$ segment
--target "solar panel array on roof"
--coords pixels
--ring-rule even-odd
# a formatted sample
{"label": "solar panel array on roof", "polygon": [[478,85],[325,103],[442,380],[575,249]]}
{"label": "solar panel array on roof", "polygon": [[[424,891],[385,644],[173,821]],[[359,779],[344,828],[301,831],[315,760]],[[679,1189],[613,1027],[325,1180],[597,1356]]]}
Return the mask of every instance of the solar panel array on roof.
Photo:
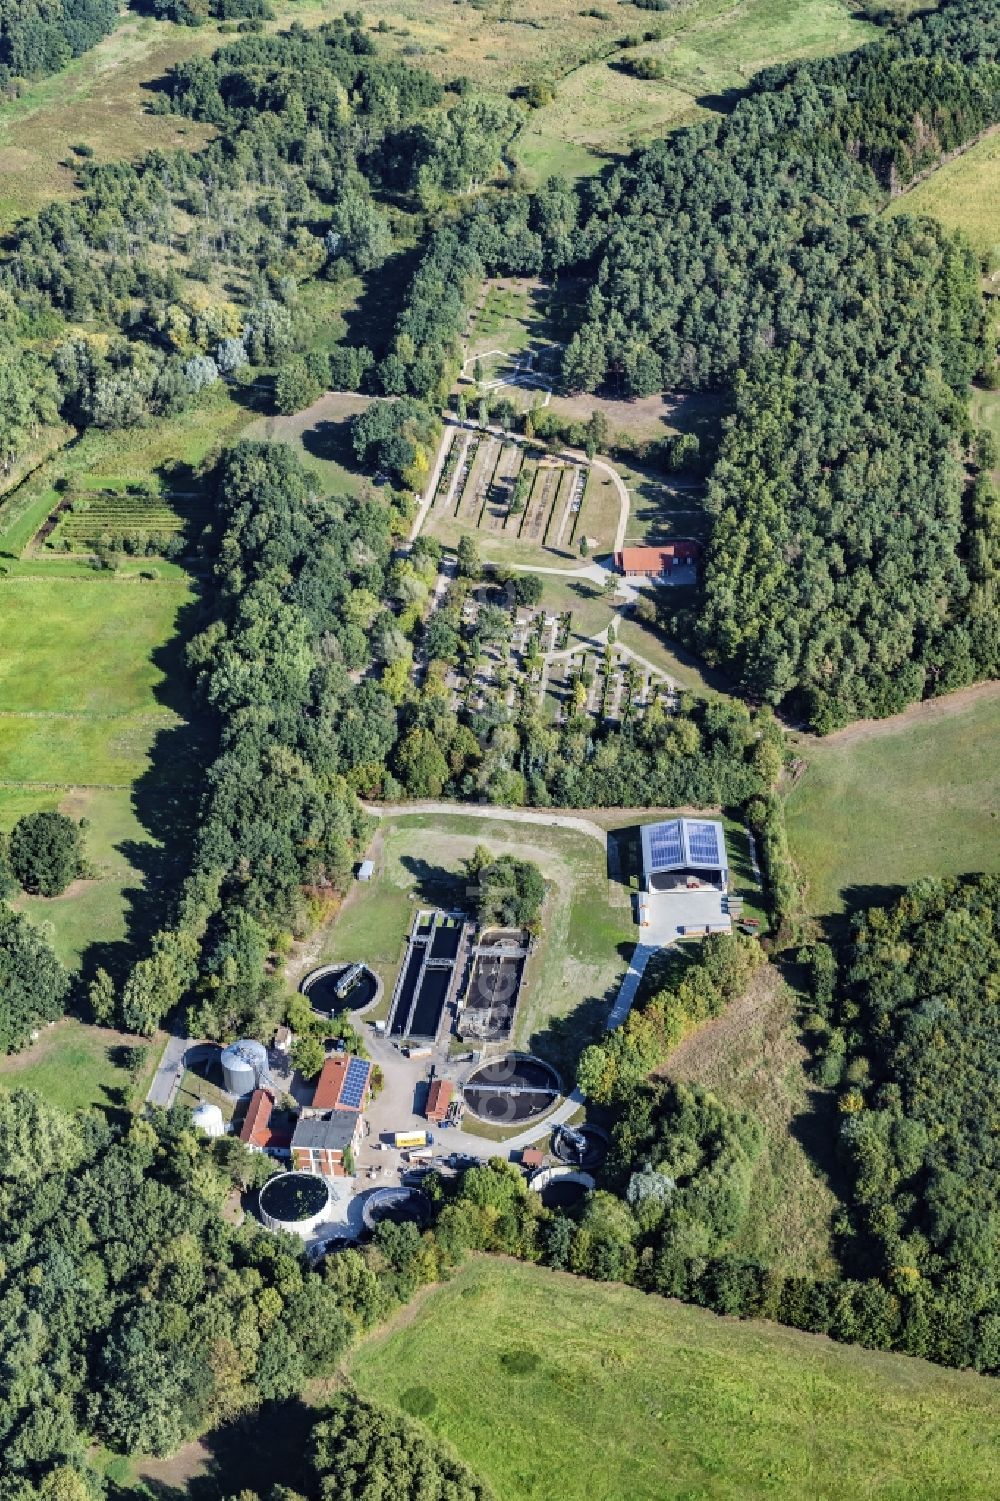
{"label": "solar panel array on roof", "polygon": [[654,868],[670,867],[682,863],[682,848],[680,824],[677,820],[653,827],[650,837],[650,851]]}
{"label": "solar panel array on roof", "polygon": [[349,1062],[347,1074],[340,1094],[339,1105],[345,1108],[360,1109],[362,1103],[370,1069],[368,1061],[352,1057]]}
{"label": "solar panel array on roof", "polygon": [[685,826],[687,841],[691,862],[696,866],[717,866],[721,864],[719,845],[719,829],[717,824],[687,820]]}

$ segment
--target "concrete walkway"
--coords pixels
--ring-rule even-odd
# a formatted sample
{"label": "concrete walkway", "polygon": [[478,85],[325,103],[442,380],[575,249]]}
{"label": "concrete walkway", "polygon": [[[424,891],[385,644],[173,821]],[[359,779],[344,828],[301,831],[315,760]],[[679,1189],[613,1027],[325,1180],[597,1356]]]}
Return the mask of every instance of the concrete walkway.
{"label": "concrete walkway", "polygon": [[416,541],[436,494],[441,472],[458,430],[457,426],[446,423],[431,472],[426,485],[423,498],[420,503],[408,537],[411,542]]}
{"label": "concrete walkway", "polygon": [[606,1024],[608,1031],[613,1030],[624,1022],[633,1003],[642,977],[649,960],[659,947],[637,943],[614,1004],[608,1016]]}

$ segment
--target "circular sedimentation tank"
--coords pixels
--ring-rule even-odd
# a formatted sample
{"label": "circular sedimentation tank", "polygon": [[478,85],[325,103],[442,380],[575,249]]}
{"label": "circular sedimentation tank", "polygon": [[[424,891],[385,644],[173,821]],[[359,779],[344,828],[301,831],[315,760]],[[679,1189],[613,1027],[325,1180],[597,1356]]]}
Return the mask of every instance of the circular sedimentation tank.
{"label": "circular sedimentation tank", "polygon": [[576,1155],[568,1139],[555,1132],[552,1147],[552,1153],[559,1161],[577,1169],[592,1171],[602,1164],[607,1154],[609,1144],[607,1134],[598,1127],[583,1125],[573,1129],[584,1137],[586,1144],[581,1157]]}
{"label": "circular sedimentation tank", "polygon": [[543,1060],[527,1055],[510,1053],[501,1058],[481,1065],[466,1082],[463,1093],[467,1109],[472,1115],[493,1125],[514,1126],[526,1123],[541,1116],[553,1106],[561,1092],[560,1079],[555,1069]]}
{"label": "circular sedimentation tank", "polygon": [[388,1187],[377,1190],[366,1199],[363,1211],[365,1226],[373,1231],[379,1223],[387,1222],[398,1223],[415,1223],[423,1227],[429,1223],[431,1216],[431,1203],[427,1196],[419,1189]]}
{"label": "circular sedimentation tank", "polygon": [[272,1177],[260,1191],[258,1202],[261,1219],[268,1230],[285,1231],[307,1238],[327,1216],[331,1200],[330,1188],[324,1179],[314,1174],[302,1172],[285,1172]]}
{"label": "circular sedimentation tank", "polygon": [[556,1167],[543,1169],[534,1175],[529,1184],[531,1190],[538,1193],[545,1207],[551,1209],[571,1209],[581,1204],[589,1191],[594,1187],[595,1181],[590,1174],[569,1168]]}
{"label": "circular sedimentation tank", "polygon": [[[378,992],[378,981],[372,970],[365,964],[337,964],[324,966],[311,972],[301,983],[300,989],[316,1012],[324,1016],[333,1016],[346,1010],[355,1011],[365,1010],[374,1000]],[[338,997],[337,988],[350,978],[352,982],[344,995]]]}

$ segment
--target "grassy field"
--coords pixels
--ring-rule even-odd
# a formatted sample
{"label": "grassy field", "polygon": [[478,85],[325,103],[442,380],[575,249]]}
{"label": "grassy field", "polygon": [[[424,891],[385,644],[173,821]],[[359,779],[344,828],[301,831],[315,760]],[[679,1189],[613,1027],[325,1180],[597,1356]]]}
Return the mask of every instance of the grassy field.
{"label": "grassy field", "polygon": [[95,573],[76,562],[74,571],[61,577],[18,572],[0,579],[0,603],[5,627],[0,658],[0,827],[9,828],[25,811],[52,806],[91,823],[85,839],[94,877],[74,884],[58,899],[20,898],[33,920],[48,926],[61,961],[88,974],[98,962],[115,972],[124,966],[130,945],[144,938],[162,915],[165,889],[173,883],[184,857],[188,802],[198,756],[198,729],[185,696],[178,633],[185,631],[195,601],[191,580],[177,574],[152,582]]}
{"label": "grassy field", "polygon": [[[549,885],[541,942],[529,963],[516,1030],[517,1045],[541,1048],[559,1061],[573,1061],[588,1024],[602,1016],[625,967],[625,956],[635,939],[628,891],[608,880],[606,856],[595,840],[571,831],[464,815],[407,815],[383,823],[370,853],[377,866],[372,884],[355,886],[326,934],[316,962],[365,960],[381,975],[390,994],[403,956],[406,935],[418,902],[449,905],[463,898],[462,862],[482,842],[497,854],[510,853],[537,862]],[[573,1030],[564,1035],[561,1023],[572,1014]]]}
{"label": "grassy field", "polygon": [[309,407],[291,416],[266,416],[254,420],[246,430],[246,437],[262,441],[285,442],[293,448],[307,469],[314,474],[329,493],[358,495],[369,480],[358,470],[350,439],[350,418],[370,405],[370,397],[348,393],[326,393]]}
{"label": "grassy field", "polygon": [[529,177],[537,182],[555,171],[575,176],[597,171],[611,157],[728,104],[760,68],[787,58],[824,55],[858,46],[875,33],[871,27],[851,17],[838,0],[748,0],[734,8],[723,0],[696,0],[675,13],[643,12],[631,18],[624,6],[613,13],[620,26],[632,35],[655,29],[659,37],[625,53],[629,57],[657,56],[665,70],[662,80],[644,81],[628,75],[616,65],[622,54],[583,63],[559,82],[554,102],[531,115],[515,146],[517,157]]}
{"label": "grassy field", "polygon": [[792,853],[807,880],[808,911],[819,917],[835,916],[890,897],[896,889],[924,876],[1000,870],[1000,799],[997,786],[996,747],[1000,733],[1000,685],[992,684],[926,703],[892,719],[852,727],[823,740],[797,738],[796,749],[806,766],[787,798],[787,824]]}
{"label": "grassy field", "polygon": [[[41,1094],[49,1104],[68,1111],[103,1106],[118,1107],[144,1098],[163,1045],[162,1033],[147,1039],[65,1018],[44,1029],[37,1042],[23,1052],[0,1058],[0,1088],[8,1090],[26,1088]],[[147,1049],[145,1067],[134,1082],[122,1065],[124,1049],[138,1045]]]}
{"label": "grassy field", "polygon": [[799,1038],[794,996],[773,967],[765,966],[755,977],[747,993],[728,1008],[724,1016],[701,1027],[672,1052],[662,1076],[704,1085],[729,1105],[751,1110],[765,1129],[765,1146],[755,1168],[750,1212],[734,1250],[788,1273],[823,1276],[837,1270],[831,1243],[831,1220],[839,1202],[829,1180],[834,1171],[830,1146],[836,1133],[832,1097],[817,1088],[805,1071],[806,1052]]}
{"label": "grassy field", "polygon": [[[191,590],[172,582],[121,581],[112,576],[94,574],[77,580],[72,587],[42,579],[18,578],[0,581],[3,604],[4,634],[0,657],[0,696],[5,712],[77,714],[91,718],[162,711],[157,691],[165,681],[165,667],[156,662],[156,653],[176,631],[178,615],[191,598]],[[83,663],[89,663],[90,671],[80,671]]]}
{"label": "grassy field", "polygon": [[994,269],[1000,269],[1000,134],[995,130],[966,152],[940,167],[910,191],[893,200],[887,211],[891,214],[928,214],[953,230],[963,230],[976,250]]}
{"label": "grassy field", "polygon": [[586,1282],[547,1270],[484,1257],[475,1261],[355,1353],[348,1372],[363,1395],[410,1411],[446,1440],[508,1501],[681,1501],[803,1501],[958,1501],[996,1494],[1000,1481],[1000,1416],[994,1382],[910,1359],[869,1352],[766,1324],[743,1324],[618,1286]]}
{"label": "grassy field", "polygon": [[[95,872],[92,878],[74,883],[58,898],[19,896],[13,904],[49,931],[57,956],[71,971],[83,965],[88,973],[101,964],[113,972],[122,971],[133,943],[147,934],[161,916],[170,885],[183,874],[185,816],[183,799],[166,790],[145,800],[140,820],[131,789],[101,790],[89,789],[45,790],[0,787],[0,829],[8,830],[23,813],[55,807],[75,818],[90,821],[85,837],[87,856]],[[164,837],[166,824],[172,825],[175,839],[168,843]]]}

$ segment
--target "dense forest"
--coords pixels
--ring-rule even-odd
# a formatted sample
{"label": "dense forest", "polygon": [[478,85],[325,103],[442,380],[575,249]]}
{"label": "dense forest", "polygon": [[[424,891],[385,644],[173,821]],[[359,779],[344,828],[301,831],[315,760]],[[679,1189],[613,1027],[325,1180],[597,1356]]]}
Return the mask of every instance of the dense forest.
{"label": "dense forest", "polygon": [[997,1332],[1000,1309],[1000,1272],[995,1217],[1000,1180],[995,1123],[996,1080],[1000,1071],[996,986],[1000,957],[1000,879],[982,878],[919,883],[889,909],[874,908],[858,920],[839,988],[829,983],[830,965],[822,966],[828,983],[816,985],[818,1013],[812,1024],[821,1042],[824,1077],[840,1084],[841,1144],[852,1176],[854,1223],[849,1251],[913,1304],[912,1316],[939,1357],[1000,1367]]}
{"label": "dense forest", "polygon": [[699,603],[674,623],[709,661],[723,664],[753,697],[791,705],[822,731],[862,715],[885,715],[928,693],[942,692],[1000,670],[993,583],[998,558],[995,526],[985,550],[969,546],[970,520],[963,512],[963,460],[975,455],[967,414],[968,382],[994,360],[985,346],[975,257],[928,221],[874,218],[888,195],[1000,117],[999,30],[995,6],[956,3],[855,54],[764,74],[728,117],[676,133],[610,174],[585,193],[586,212],[571,254],[584,253],[592,282],[584,320],[566,350],[563,375],[570,387],[643,395],[665,387],[733,389],[735,402],[708,490],[714,525]]}
{"label": "dense forest", "polygon": [[71,59],[88,50],[113,30],[119,15],[118,0],[5,0],[0,12],[0,99],[9,92],[15,79],[29,79],[59,71]]}
{"label": "dense forest", "polygon": [[[307,1379],[335,1373],[353,1338],[387,1318],[424,1281],[432,1280],[464,1253],[459,1237],[422,1240],[415,1227],[386,1225],[369,1245],[330,1256],[321,1272],[310,1270],[297,1241],[265,1233],[252,1218],[236,1229],[221,1214],[226,1200],[261,1182],[274,1168],[230,1137],[211,1145],[200,1139],[184,1109],[116,1124],[95,1113],[67,1116],[27,1091],[0,1092],[0,1359],[5,1375],[0,1401],[0,1496],[5,1501],[99,1501],[106,1489],[95,1467],[95,1441],[119,1453],[169,1453],[194,1434],[300,1392]],[[425,1473],[443,1488],[426,1493],[488,1499],[470,1473],[407,1424],[354,1401],[336,1403],[317,1425],[312,1449],[317,1496],[341,1495],[328,1480],[334,1447],[350,1457],[354,1475],[402,1477]]]}

